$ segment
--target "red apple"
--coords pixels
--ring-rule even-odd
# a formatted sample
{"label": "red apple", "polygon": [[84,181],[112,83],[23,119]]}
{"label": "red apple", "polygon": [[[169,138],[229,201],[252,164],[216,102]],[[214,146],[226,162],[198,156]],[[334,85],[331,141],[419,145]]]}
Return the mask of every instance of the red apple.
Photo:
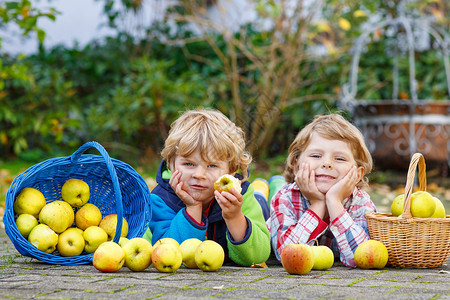
{"label": "red apple", "polygon": [[281,256],[281,262],[284,268],[288,273],[301,275],[306,274],[311,271],[314,264],[314,254],[311,246],[304,244],[289,244],[282,249]]}
{"label": "red apple", "polygon": [[120,247],[116,242],[108,241],[103,243],[95,250],[93,258],[93,264],[96,269],[102,272],[115,272],[121,269],[125,261],[125,252],[122,247]]}
{"label": "red apple", "polygon": [[354,260],[357,267],[364,269],[380,269],[384,268],[388,261],[388,250],[382,242],[375,240],[367,240],[358,246],[354,254]]}

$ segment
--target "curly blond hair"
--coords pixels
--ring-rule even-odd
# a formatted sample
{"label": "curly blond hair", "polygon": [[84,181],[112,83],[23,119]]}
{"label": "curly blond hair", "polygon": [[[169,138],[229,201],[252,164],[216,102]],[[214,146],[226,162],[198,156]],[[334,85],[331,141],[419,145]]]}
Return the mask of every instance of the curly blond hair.
{"label": "curly blond hair", "polygon": [[[325,115],[318,115],[314,117],[313,121],[306,126],[299,132],[289,148],[289,152],[284,172],[284,176],[287,182],[291,183],[294,182],[295,174],[295,169],[299,158],[309,144],[313,133],[318,133],[321,137],[333,140],[339,140],[348,143],[358,167],[363,167],[365,175],[369,174],[373,167],[373,161],[370,153],[365,143],[363,135],[357,127],[352,124],[341,115],[337,113]],[[368,181],[367,175],[363,177],[357,185],[359,187],[367,185]]]}
{"label": "curly blond hair", "polygon": [[243,180],[247,179],[248,173],[248,167],[252,160],[250,153],[245,150],[245,135],[242,129],[236,125],[223,114],[219,111],[210,109],[200,109],[196,110],[189,110],[185,112],[176,120],[172,123],[169,135],[165,142],[165,146],[161,153],[162,157],[165,159],[169,168],[173,169],[176,156],[190,156],[196,149],[200,149],[201,156],[205,161],[218,160],[229,162],[229,171],[233,173],[238,171],[242,172]]}

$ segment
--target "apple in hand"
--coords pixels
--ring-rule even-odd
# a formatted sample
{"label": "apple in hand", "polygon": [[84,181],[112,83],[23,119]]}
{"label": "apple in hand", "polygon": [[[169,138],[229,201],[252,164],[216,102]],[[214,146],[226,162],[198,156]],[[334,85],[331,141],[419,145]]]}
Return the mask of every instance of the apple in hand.
{"label": "apple in hand", "polygon": [[17,227],[22,236],[26,239],[28,238],[29,234],[34,227],[38,225],[38,221],[33,215],[23,213],[25,214],[20,214],[15,221]]}
{"label": "apple in hand", "polygon": [[182,262],[185,267],[193,269],[198,267],[196,263],[195,262],[195,255],[197,248],[202,242],[202,241],[196,238],[189,238],[191,239],[187,239],[181,243],[179,248],[182,255]]}
{"label": "apple in hand", "polygon": [[61,255],[66,257],[71,256],[76,256],[80,255],[83,251],[85,247],[85,241],[83,237],[83,233],[77,228],[69,228],[60,234],[58,240],[57,249]]}
{"label": "apple in hand", "polygon": [[235,189],[240,193],[242,190],[241,184],[238,178],[228,174],[227,174],[218,178],[216,182],[214,184],[214,189],[220,192],[224,191],[226,192],[230,192],[231,188]]}
{"label": "apple in hand", "polygon": [[58,241],[58,234],[54,231],[47,225],[43,224],[39,224],[33,228],[28,237],[28,241],[34,246],[38,249],[46,253],[52,253],[56,248]]}
{"label": "apple in hand", "polygon": [[108,236],[106,232],[101,228],[97,226],[89,226],[83,233],[83,237],[85,241],[85,246],[84,250],[88,253],[92,253],[103,243],[107,241],[108,241]]}
{"label": "apple in hand", "polygon": [[17,215],[24,214],[24,213],[33,215],[37,219],[42,208],[46,205],[46,201],[44,196],[39,190],[32,188],[24,188],[19,194],[16,198],[13,207],[14,211]]}
{"label": "apple in hand", "polygon": [[357,267],[364,269],[383,269],[388,261],[388,250],[382,242],[375,240],[367,240],[358,246],[354,253],[354,260]]}
{"label": "apple in hand", "polygon": [[124,264],[125,260],[125,251],[116,242],[108,241],[103,243],[95,250],[93,258],[93,264],[96,269],[102,272],[115,272],[121,269]]}
{"label": "apple in hand", "polygon": [[284,247],[281,252],[281,262],[285,270],[290,274],[295,274],[302,275],[306,274],[311,271],[314,264],[314,253],[311,246],[304,244],[289,244]]}
{"label": "apple in hand", "polygon": [[203,271],[215,271],[219,269],[223,265],[225,256],[224,250],[220,244],[212,240],[204,240],[197,248],[195,254],[195,262],[199,269]]}
{"label": "apple in hand", "polygon": [[125,252],[125,266],[129,268],[130,270],[135,271],[142,271],[146,269],[152,262],[151,258],[153,250],[153,248],[150,242],[143,238],[136,237],[131,239],[122,246]]}
{"label": "apple in hand", "polygon": [[87,203],[90,197],[90,192],[89,185],[82,180],[73,178],[68,180],[64,184],[61,189],[61,195],[64,201],[68,203],[73,207],[80,207]]}
{"label": "apple in hand", "polygon": [[175,239],[166,237],[168,238],[162,238],[157,241],[153,246],[153,249],[161,244],[165,244],[167,243],[172,244],[178,248],[180,247],[180,244]]}
{"label": "apple in hand", "polygon": [[167,273],[174,272],[179,269],[182,263],[182,256],[180,251],[178,247],[170,243],[164,243],[155,247],[152,252],[151,259],[154,266],[158,271]]}
{"label": "apple in hand", "polygon": [[[117,222],[117,214],[110,214],[106,216],[100,221],[100,222],[98,226],[104,229],[105,231],[108,235],[108,239],[109,241],[113,240],[114,237],[116,232]],[[125,237],[128,235],[128,224],[125,218],[123,218],[121,234],[120,236]]]}
{"label": "apple in hand", "polygon": [[90,226],[98,226],[100,222],[102,219],[102,215],[100,209],[95,205],[90,203],[86,203],[86,204],[79,208],[75,214],[75,221],[76,227],[80,228],[80,229],[84,230]]}
{"label": "apple in hand", "polygon": [[332,267],[334,263],[334,255],[332,250],[328,247],[323,245],[318,245],[320,246],[312,246],[312,248],[314,256],[314,263],[312,269],[315,270],[326,270]]}
{"label": "apple in hand", "polygon": [[42,209],[39,214],[39,222],[47,225],[57,233],[61,233],[71,226],[74,221],[74,212],[72,207],[67,202],[63,201],[53,201],[53,202],[46,204]]}

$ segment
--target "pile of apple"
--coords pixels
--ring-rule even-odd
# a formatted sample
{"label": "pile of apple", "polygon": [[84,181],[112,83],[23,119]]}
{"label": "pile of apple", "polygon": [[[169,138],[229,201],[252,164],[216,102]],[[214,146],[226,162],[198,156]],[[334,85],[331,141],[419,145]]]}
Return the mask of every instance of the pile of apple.
{"label": "pile of apple", "polygon": [[[412,217],[423,218],[445,218],[446,216],[445,208],[443,204],[440,199],[425,191],[417,191],[411,194],[410,205],[410,209]],[[403,193],[395,197],[391,205],[391,214],[394,216],[400,216],[403,212],[405,196]]]}
{"label": "pile of apple", "polygon": [[[62,200],[47,203],[43,194],[37,189],[28,187],[23,189],[16,198],[13,207],[14,211],[17,216],[15,223],[22,236],[38,249],[46,253],[64,256],[77,256],[83,253],[92,253],[103,243],[113,239],[116,230],[117,220],[117,214],[111,214],[103,217],[99,208],[91,203],[87,203],[90,197],[89,185],[82,180],[73,178],[66,181],[61,189]],[[123,217],[121,236],[126,236],[128,232],[128,223]]]}
{"label": "pile of apple", "polygon": [[95,252],[93,258],[93,264],[96,269],[103,272],[115,272],[125,266],[132,271],[143,271],[153,264],[156,270],[166,273],[171,273],[177,271],[183,264],[186,268],[195,269],[199,269],[209,272],[218,270],[223,265],[224,259],[224,251],[221,245],[212,240],[208,240],[202,241],[195,238],[188,239],[180,244],[174,239],[170,238],[163,238],[157,241],[153,246],[150,242],[143,238],[136,237],[131,239],[121,238],[119,244],[109,241],[101,244]]}

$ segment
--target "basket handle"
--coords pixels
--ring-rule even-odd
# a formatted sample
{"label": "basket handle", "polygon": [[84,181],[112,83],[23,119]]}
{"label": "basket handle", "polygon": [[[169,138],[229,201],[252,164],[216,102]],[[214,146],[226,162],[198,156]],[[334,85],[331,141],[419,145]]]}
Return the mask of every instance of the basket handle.
{"label": "basket handle", "polygon": [[416,153],[412,156],[407,175],[407,180],[405,188],[405,196],[404,207],[403,212],[401,216],[403,218],[412,218],[412,215],[410,209],[411,196],[413,188],[416,170],[418,164],[419,175],[418,180],[419,178],[419,189],[422,191],[426,191],[426,185],[427,187],[426,178],[426,166],[424,156],[420,153]]}
{"label": "basket handle", "polygon": [[113,185],[114,190],[117,214],[117,223],[116,232],[113,241],[118,243],[121,235],[123,219],[123,214],[122,197],[119,184],[118,179],[115,168],[109,155],[105,149],[98,142],[92,141],[84,144],[77,150],[72,154],[71,159],[71,163],[77,163],[78,160],[85,151],[90,148],[94,148],[99,151],[101,155],[104,159],[106,163],[107,168],[110,174]]}

